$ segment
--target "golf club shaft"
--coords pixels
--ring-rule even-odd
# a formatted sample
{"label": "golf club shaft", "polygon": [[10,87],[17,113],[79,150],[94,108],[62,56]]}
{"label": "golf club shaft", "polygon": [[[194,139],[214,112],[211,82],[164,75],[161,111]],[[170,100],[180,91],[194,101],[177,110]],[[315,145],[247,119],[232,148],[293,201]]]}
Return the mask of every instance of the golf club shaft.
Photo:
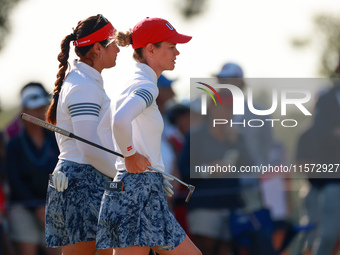
{"label": "golf club shaft", "polygon": [[53,132],[55,132],[63,135],[83,142],[103,150],[113,154],[120,157],[124,158],[125,157],[121,154],[104,147],[92,142],[85,139],[81,137],[77,136],[70,132],[51,124],[30,115],[23,113],[22,112],[21,117],[21,118],[27,121],[47,129]]}
{"label": "golf club shaft", "polygon": [[176,180],[182,184],[188,187],[189,187],[189,185],[178,178],[170,174],[155,168],[150,166],[147,166],[148,169],[153,170],[157,172],[161,173],[167,176]]}
{"label": "golf club shaft", "polygon": [[[125,157],[121,154],[116,152],[97,144],[87,140],[81,137],[77,136],[70,132],[51,124],[32,116],[24,113],[21,113],[21,118],[27,121],[47,129],[54,132],[61,134],[68,137],[76,139],[93,146],[120,157],[124,158]],[[173,175],[172,175],[158,169],[154,168],[150,166],[147,166],[148,169],[156,171],[176,180],[182,184],[188,187],[190,186]]]}

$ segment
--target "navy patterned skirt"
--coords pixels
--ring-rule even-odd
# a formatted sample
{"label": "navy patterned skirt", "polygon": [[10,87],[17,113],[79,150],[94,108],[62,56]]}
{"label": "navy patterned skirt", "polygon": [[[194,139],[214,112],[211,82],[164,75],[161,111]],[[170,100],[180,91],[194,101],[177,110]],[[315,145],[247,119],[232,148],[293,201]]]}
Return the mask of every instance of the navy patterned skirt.
{"label": "navy patterned skirt", "polygon": [[63,246],[80,242],[87,242],[96,240],[97,226],[101,200],[105,189],[105,183],[113,179],[102,174],[90,165],[77,163],[63,160],[59,160],[56,169],[65,173],[68,178],[68,188],[63,192],[58,192],[54,187],[50,180],[47,192],[46,211],[46,243],[47,247]]}
{"label": "navy patterned skirt", "polygon": [[164,250],[171,250],[178,246],[184,239],[186,234],[180,225],[169,210],[163,186],[163,178],[162,174],[149,172],[137,174],[130,174],[126,170],[117,174],[114,181],[123,181],[124,185],[125,191],[119,191],[105,190],[103,197],[100,211],[96,245],[98,249],[102,249],[118,247],[121,248],[125,247],[138,246],[158,247]]}

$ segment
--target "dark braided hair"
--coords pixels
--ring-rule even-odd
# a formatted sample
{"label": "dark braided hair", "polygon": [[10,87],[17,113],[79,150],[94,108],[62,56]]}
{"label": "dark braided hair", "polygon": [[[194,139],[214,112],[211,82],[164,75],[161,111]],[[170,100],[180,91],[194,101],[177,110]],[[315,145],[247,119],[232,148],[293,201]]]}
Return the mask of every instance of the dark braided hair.
{"label": "dark braided hair", "polygon": [[[58,61],[60,62],[54,89],[53,92],[53,98],[51,103],[47,111],[46,116],[46,121],[52,124],[56,125],[56,120],[57,108],[58,100],[62,85],[66,75],[66,72],[69,67],[68,61],[70,49],[70,42],[89,35],[105,26],[107,23],[105,20],[100,18],[102,16],[98,15],[96,16],[92,16],[82,21],[79,21],[73,33],[68,35],[62,40],[61,45],[61,51],[58,55]],[[77,56],[81,58],[85,58],[87,54],[93,46],[94,44],[82,47],[75,47],[75,52]],[[109,41],[105,40],[100,42],[105,47]]]}

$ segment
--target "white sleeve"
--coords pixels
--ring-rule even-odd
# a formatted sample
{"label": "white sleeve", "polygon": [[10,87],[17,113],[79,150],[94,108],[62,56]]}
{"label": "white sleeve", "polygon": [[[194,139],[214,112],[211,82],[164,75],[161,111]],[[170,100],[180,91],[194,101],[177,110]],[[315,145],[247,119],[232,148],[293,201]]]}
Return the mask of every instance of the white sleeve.
{"label": "white sleeve", "polygon": [[[112,104],[111,107],[107,110],[99,123],[97,130],[97,133],[99,137],[101,144],[108,149],[116,151],[117,153],[121,153],[120,152],[115,145],[115,143],[112,130]],[[113,154],[109,153],[109,155],[115,162],[117,157],[117,156]]]}
{"label": "white sleeve", "polygon": [[[113,159],[109,156],[107,152],[78,140],[76,140],[77,146],[79,150],[86,160],[94,167],[99,171],[104,174],[112,178],[114,178],[116,174],[115,163]],[[79,121],[73,122],[73,126],[74,132],[78,136],[95,143],[101,145],[100,140],[97,133],[98,121],[92,121],[86,120],[88,121]]]}
{"label": "white sleeve", "polygon": [[147,106],[142,98],[134,95],[133,95],[126,98],[120,106],[115,113],[113,117],[113,131],[116,142],[120,150],[125,157],[131,156],[136,153],[132,140],[132,122],[137,116],[141,114],[146,107]]}

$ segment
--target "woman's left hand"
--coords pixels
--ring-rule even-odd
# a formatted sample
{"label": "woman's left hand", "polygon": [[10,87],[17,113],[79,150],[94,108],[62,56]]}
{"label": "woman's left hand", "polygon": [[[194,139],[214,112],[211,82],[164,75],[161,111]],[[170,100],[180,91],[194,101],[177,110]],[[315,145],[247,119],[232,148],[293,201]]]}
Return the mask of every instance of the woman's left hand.
{"label": "woman's left hand", "polygon": [[126,169],[129,173],[136,174],[145,171],[148,165],[151,165],[148,159],[144,156],[137,152],[131,156],[127,157],[125,157],[125,163]]}

